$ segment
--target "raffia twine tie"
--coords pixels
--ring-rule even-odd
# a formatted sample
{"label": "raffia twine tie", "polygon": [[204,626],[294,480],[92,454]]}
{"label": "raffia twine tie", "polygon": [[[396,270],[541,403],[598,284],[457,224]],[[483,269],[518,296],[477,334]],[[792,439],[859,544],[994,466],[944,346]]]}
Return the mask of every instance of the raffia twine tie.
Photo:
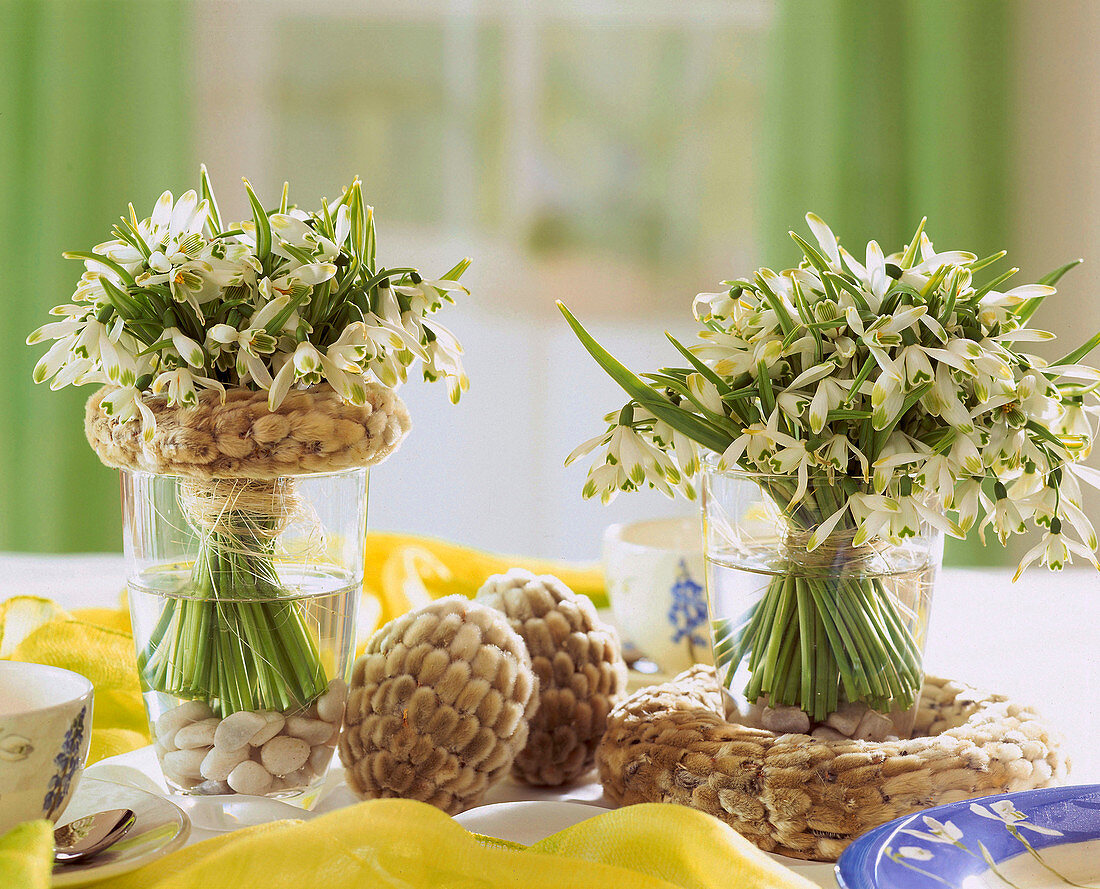
{"label": "raffia twine tie", "polygon": [[261,541],[274,541],[291,523],[302,507],[293,478],[284,478],[272,480],[246,479],[181,479],[179,483],[179,501],[186,517],[198,531],[231,538],[248,538]]}
{"label": "raffia twine tie", "polygon": [[873,540],[857,545],[853,544],[857,530],[833,531],[819,546],[812,550],[808,548],[815,529],[806,530],[789,525],[779,548],[779,555],[803,576],[845,576],[862,575],[870,577],[891,572],[889,558]]}

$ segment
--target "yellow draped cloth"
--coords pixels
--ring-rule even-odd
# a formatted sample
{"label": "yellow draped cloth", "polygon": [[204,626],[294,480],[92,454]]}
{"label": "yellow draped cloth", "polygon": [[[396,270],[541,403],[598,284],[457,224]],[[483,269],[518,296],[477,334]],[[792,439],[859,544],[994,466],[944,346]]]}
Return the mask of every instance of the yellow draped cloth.
{"label": "yellow draped cloth", "polygon": [[[422,803],[403,800],[371,800],[307,821],[281,821],[237,831],[182,849],[129,874],[94,884],[97,889],[240,889],[247,886],[283,889],[323,886],[328,889],[461,887],[465,889],[594,887],[624,889],[687,887],[734,889],[806,889],[813,885],[773,861],[716,818],[680,806],[645,804],[606,813],[526,848],[470,834],[441,811]],[[84,609],[68,613],[49,600],[19,595],[0,604],[0,658],[51,664],[86,675],[96,687],[89,763],[150,744],[127,612],[123,609]],[[378,624],[434,598],[457,593],[472,596],[488,575],[515,566],[556,575],[600,605],[607,604],[601,573],[595,568],[480,553],[432,539],[373,533],[368,535],[364,603]],[[4,889],[48,889],[51,874],[52,824],[38,821],[25,823],[0,838],[0,886]]]}
{"label": "yellow draped cloth", "polygon": [[[96,889],[235,889],[262,885],[266,889],[300,889],[317,886],[329,889],[582,889],[813,889],[813,884],[772,860],[725,824],[704,813],[676,805],[644,804],[604,813],[525,848],[472,835],[441,811],[421,802],[388,799],[367,801],[306,821],[279,821],[237,831],[184,848],[128,874],[95,883]],[[26,823],[0,840],[0,884],[7,889],[47,889],[52,848],[49,822]]]}

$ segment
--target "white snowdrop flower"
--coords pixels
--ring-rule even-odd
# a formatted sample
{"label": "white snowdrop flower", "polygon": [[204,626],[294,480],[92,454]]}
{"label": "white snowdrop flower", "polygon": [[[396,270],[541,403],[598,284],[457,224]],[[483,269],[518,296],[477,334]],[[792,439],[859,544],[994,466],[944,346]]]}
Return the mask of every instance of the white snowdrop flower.
{"label": "white snowdrop flower", "polygon": [[178,368],[158,374],[152,382],[152,393],[159,394],[167,388],[169,404],[174,405],[193,405],[197,403],[197,396],[191,372],[185,368]]}
{"label": "white snowdrop flower", "polygon": [[896,519],[901,517],[902,510],[896,500],[881,494],[855,493],[849,499],[849,506],[853,515],[859,523],[859,528],[852,544],[856,546],[861,545],[871,538],[885,534],[894,526]]}
{"label": "white snowdrop flower", "polygon": [[205,355],[201,345],[193,339],[187,336],[176,327],[169,327],[164,329],[161,339],[170,339],[177,355],[191,367],[200,368],[205,365]]}
{"label": "white snowdrop flower", "polygon": [[424,363],[424,376],[430,380],[444,378],[447,384],[449,397],[452,403],[458,403],[462,392],[468,388],[469,382],[461,361],[462,348],[457,339],[448,329],[434,322],[424,321],[424,328],[429,333],[427,347],[427,359]]}
{"label": "white snowdrop flower", "polygon": [[731,290],[717,292],[696,294],[692,307],[695,318],[701,323],[706,323],[710,321],[721,321],[730,318],[734,311],[737,301],[737,297],[731,295]]}
{"label": "white snowdrop flower", "polygon": [[983,494],[979,494],[986,516],[979,525],[979,534],[984,541],[984,531],[986,527],[992,526],[1002,544],[1006,543],[1010,536],[1024,531],[1024,514],[1017,502],[1008,497],[1003,485],[998,482],[1000,494],[995,494],[995,499],[991,501]]}
{"label": "white snowdrop flower", "polygon": [[972,803],[969,810],[982,817],[1001,822],[1007,825],[1025,829],[1045,835],[1054,836],[1063,836],[1063,833],[1055,829],[1033,824],[1027,821],[1028,816],[1017,809],[1011,800],[1000,800],[992,803],[987,807],[978,803]]}
{"label": "white snowdrop flower", "polygon": [[52,378],[65,366],[76,361],[84,361],[88,359],[79,359],[71,352],[77,337],[75,332],[59,338],[42,357],[36,364],[31,377],[36,384]]}
{"label": "white snowdrop flower", "polygon": [[[322,356],[316,347],[307,341],[303,341],[296,346],[292,359],[296,372],[300,378],[308,378],[319,373],[322,367]],[[348,370],[348,363],[339,362],[338,366]]]}
{"label": "white snowdrop flower", "polygon": [[906,396],[905,380],[895,367],[888,371],[884,370],[875,381],[872,393],[872,422],[875,429],[880,431],[889,427],[901,412]]}
{"label": "white snowdrop flower", "polygon": [[703,330],[699,335],[704,342],[700,345],[691,346],[691,350],[694,355],[709,364],[716,373],[725,378],[735,378],[755,368],[755,358],[753,350],[749,348],[748,343],[741,337],[728,333],[709,330]]}
{"label": "white snowdrop flower", "polygon": [[903,858],[911,860],[922,861],[926,861],[931,860],[934,856],[931,851],[920,847],[907,845],[898,848],[898,855]]}
{"label": "white snowdrop flower", "polygon": [[1061,415],[1051,425],[1052,431],[1066,442],[1082,459],[1086,459],[1091,453],[1092,442],[1095,436],[1095,422],[1090,418],[1088,410],[1080,402],[1070,402],[1062,405]]}
{"label": "white snowdrop flower", "polygon": [[705,409],[716,415],[725,416],[726,412],[720,393],[714,384],[698,373],[692,373],[687,376],[687,386],[691,393]]}
{"label": "white snowdrop flower", "polygon": [[123,421],[128,421],[140,416],[142,424],[142,436],[145,441],[151,441],[156,431],[156,419],[151,410],[143,403],[141,391],[131,386],[117,388],[105,395],[101,402],[104,412],[109,416],[113,416]]}
{"label": "white snowdrop flower", "polygon": [[603,504],[607,504],[614,500],[620,490],[626,489],[629,481],[621,465],[616,463],[606,462],[590,469],[581,494],[586,500],[598,495]]}
{"label": "white snowdrop flower", "polygon": [[453,302],[450,294],[455,292],[470,293],[467,289],[457,281],[443,280],[425,280],[418,273],[410,273],[411,284],[394,285],[393,289],[395,293],[406,298],[412,311],[419,316],[429,314],[441,308],[444,297]]}
{"label": "white snowdrop flower", "polygon": [[818,459],[828,468],[846,473],[849,466],[850,458],[855,458],[861,468],[863,479],[869,475],[869,464],[866,457],[852,441],[842,434],[833,434],[818,450]]}
{"label": "white snowdrop flower", "polygon": [[1024,555],[1020,562],[1013,579],[1015,582],[1031,563],[1037,560],[1043,565],[1053,570],[1060,570],[1071,561],[1071,553],[1075,553],[1090,562],[1094,568],[1100,570],[1095,553],[1084,545],[1063,535],[1061,522],[1056,516],[1051,522],[1050,528],[1038,543]]}
{"label": "white snowdrop flower", "polygon": [[778,412],[773,412],[767,423],[755,423],[743,428],[740,435],[735,438],[721,456],[720,465],[725,468],[734,467],[744,455],[752,464],[762,468],[767,458],[776,445],[793,446],[798,444],[797,440],[787,434],[778,432]]}
{"label": "white snowdrop flower", "polygon": [[816,434],[821,433],[827,423],[829,413],[840,408],[847,399],[848,387],[844,381],[828,378],[819,381],[814,395],[809,404],[808,418],[811,431]]}
{"label": "white snowdrop flower", "polygon": [[840,251],[845,263],[862,283],[865,294],[869,298],[867,301],[872,311],[878,311],[889,285],[889,281],[885,267],[885,259],[881,249],[877,242],[872,240],[866,246],[866,265],[861,264],[841,247]]}
{"label": "white snowdrop flower", "polygon": [[841,266],[841,260],[838,241],[830,228],[820,217],[812,213],[807,213],[805,218],[823,254],[833,267],[839,270]]}
{"label": "white snowdrop flower", "polygon": [[963,832],[950,820],[942,823],[929,816],[923,816],[922,820],[929,829],[927,832],[904,828],[901,832],[940,844],[955,845],[963,838]]}
{"label": "white snowdrop flower", "polygon": [[587,455],[597,448],[606,446],[609,442],[614,429],[613,425],[605,433],[593,437],[583,442],[568,455],[565,461],[566,466],[571,464],[581,457]]}
{"label": "white snowdrop flower", "polygon": [[[87,382],[99,382],[98,378],[93,380],[92,376],[97,374],[96,369],[98,363],[86,358],[72,358],[57,370],[50,384],[51,390],[57,390],[69,385],[82,385]],[[109,382],[104,374],[102,382]]]}
{"label": "white snowdrop flower", "polygon": [[978,517],[980,505],[981,479],[975,478],[961,480],[950,495],[949,504],[957,511],[959,528],[965,534],[973,527]]}

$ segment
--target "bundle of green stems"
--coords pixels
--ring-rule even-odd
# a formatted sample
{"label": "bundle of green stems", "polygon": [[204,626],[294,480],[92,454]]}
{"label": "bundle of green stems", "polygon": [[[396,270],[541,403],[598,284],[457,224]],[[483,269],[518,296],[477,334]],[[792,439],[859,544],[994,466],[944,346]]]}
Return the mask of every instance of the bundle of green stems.
{"label": "bundle of green stems", "polygon": [[[714,620],[716,665],[726,687],[731,687],[739,665],[747,658],[749,678],[743,694],[750,703],[766,696],[771,706],[798,706],[815,721],[822,721],[843,702],[862,702],[880,712],[909,710],[918,699],[923,679],[921,651],[895,599],[888,591],[872,544],[852,545],[855,529],[839,527],[816,549],[808,552],[806,545],[814,528],[807,520],[832,513],[834,498],[847,496],[842,489],[832,490],[824,485],[812,488],[800,506],[788,513],[788,534],[780,549],[786,551],[761,598],[739,618]],[[777,503],[787,503],[790,496],[783,482],[767,481]]]}
{"label": "bundle of green stems", "polygon": [[[301,604],[282,585],[274,567],[274,520],[262,513],[241,519],[240,511],[222,507],[234,520],[200,532],[199,549],[186,590],[165,599],[165,606],[138,663],[148,688],[182,698],[204,700],[221,716],[238,711],[285,710],[304,706],[326,691],[327,679],[315,638],[308,625]],[[241,530],[251,527],[256,533]]]}

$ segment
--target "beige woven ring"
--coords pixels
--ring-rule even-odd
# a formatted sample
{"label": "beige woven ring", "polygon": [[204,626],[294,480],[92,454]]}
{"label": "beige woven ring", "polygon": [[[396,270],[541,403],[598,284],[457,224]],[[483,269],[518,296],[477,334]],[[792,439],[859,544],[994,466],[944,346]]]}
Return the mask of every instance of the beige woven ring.
{"label": "beige woven ring", "polygon": [[105,386],[86,402],[85,435],[102,462],[111,467],[201,478],[235,478],[271,479],[286,475],[329,472],[374,465],[385,459],[397,448],[411,426],[408,410],[392,389],[376,383],[367,385],[364,405],[347,404],[327,383],[305,390],[292,390],[275,412],[268,411],[268,392],[242,389],[228,389],[224,401],[216,391],[204,390],[193,407],[169,407],[165,397],[149,396],[142,400],[154,416],[156,426],[150,441],[143,438],[144,422],[139,418],[124,422],[104,410],[104,398],[116,390]]}
{"label": "beige woven ring", "polygon": [[1058,748],[1058,741],[1032,709],[951,681],[926,676],[914,739],[879,743],[854,740],[826,741],[799,734],[782,735],[727,721],[714,668],[698,665],[666,684],[642,689],[614,709],[596,757],[606,793],[618,803],[669,802],[693,807],[718,817],[765,850],[803,859],[834,860],[855,837],[888,821],[934,805],[1003,792],[1048,786],[1064,780],[1069,764]]}

